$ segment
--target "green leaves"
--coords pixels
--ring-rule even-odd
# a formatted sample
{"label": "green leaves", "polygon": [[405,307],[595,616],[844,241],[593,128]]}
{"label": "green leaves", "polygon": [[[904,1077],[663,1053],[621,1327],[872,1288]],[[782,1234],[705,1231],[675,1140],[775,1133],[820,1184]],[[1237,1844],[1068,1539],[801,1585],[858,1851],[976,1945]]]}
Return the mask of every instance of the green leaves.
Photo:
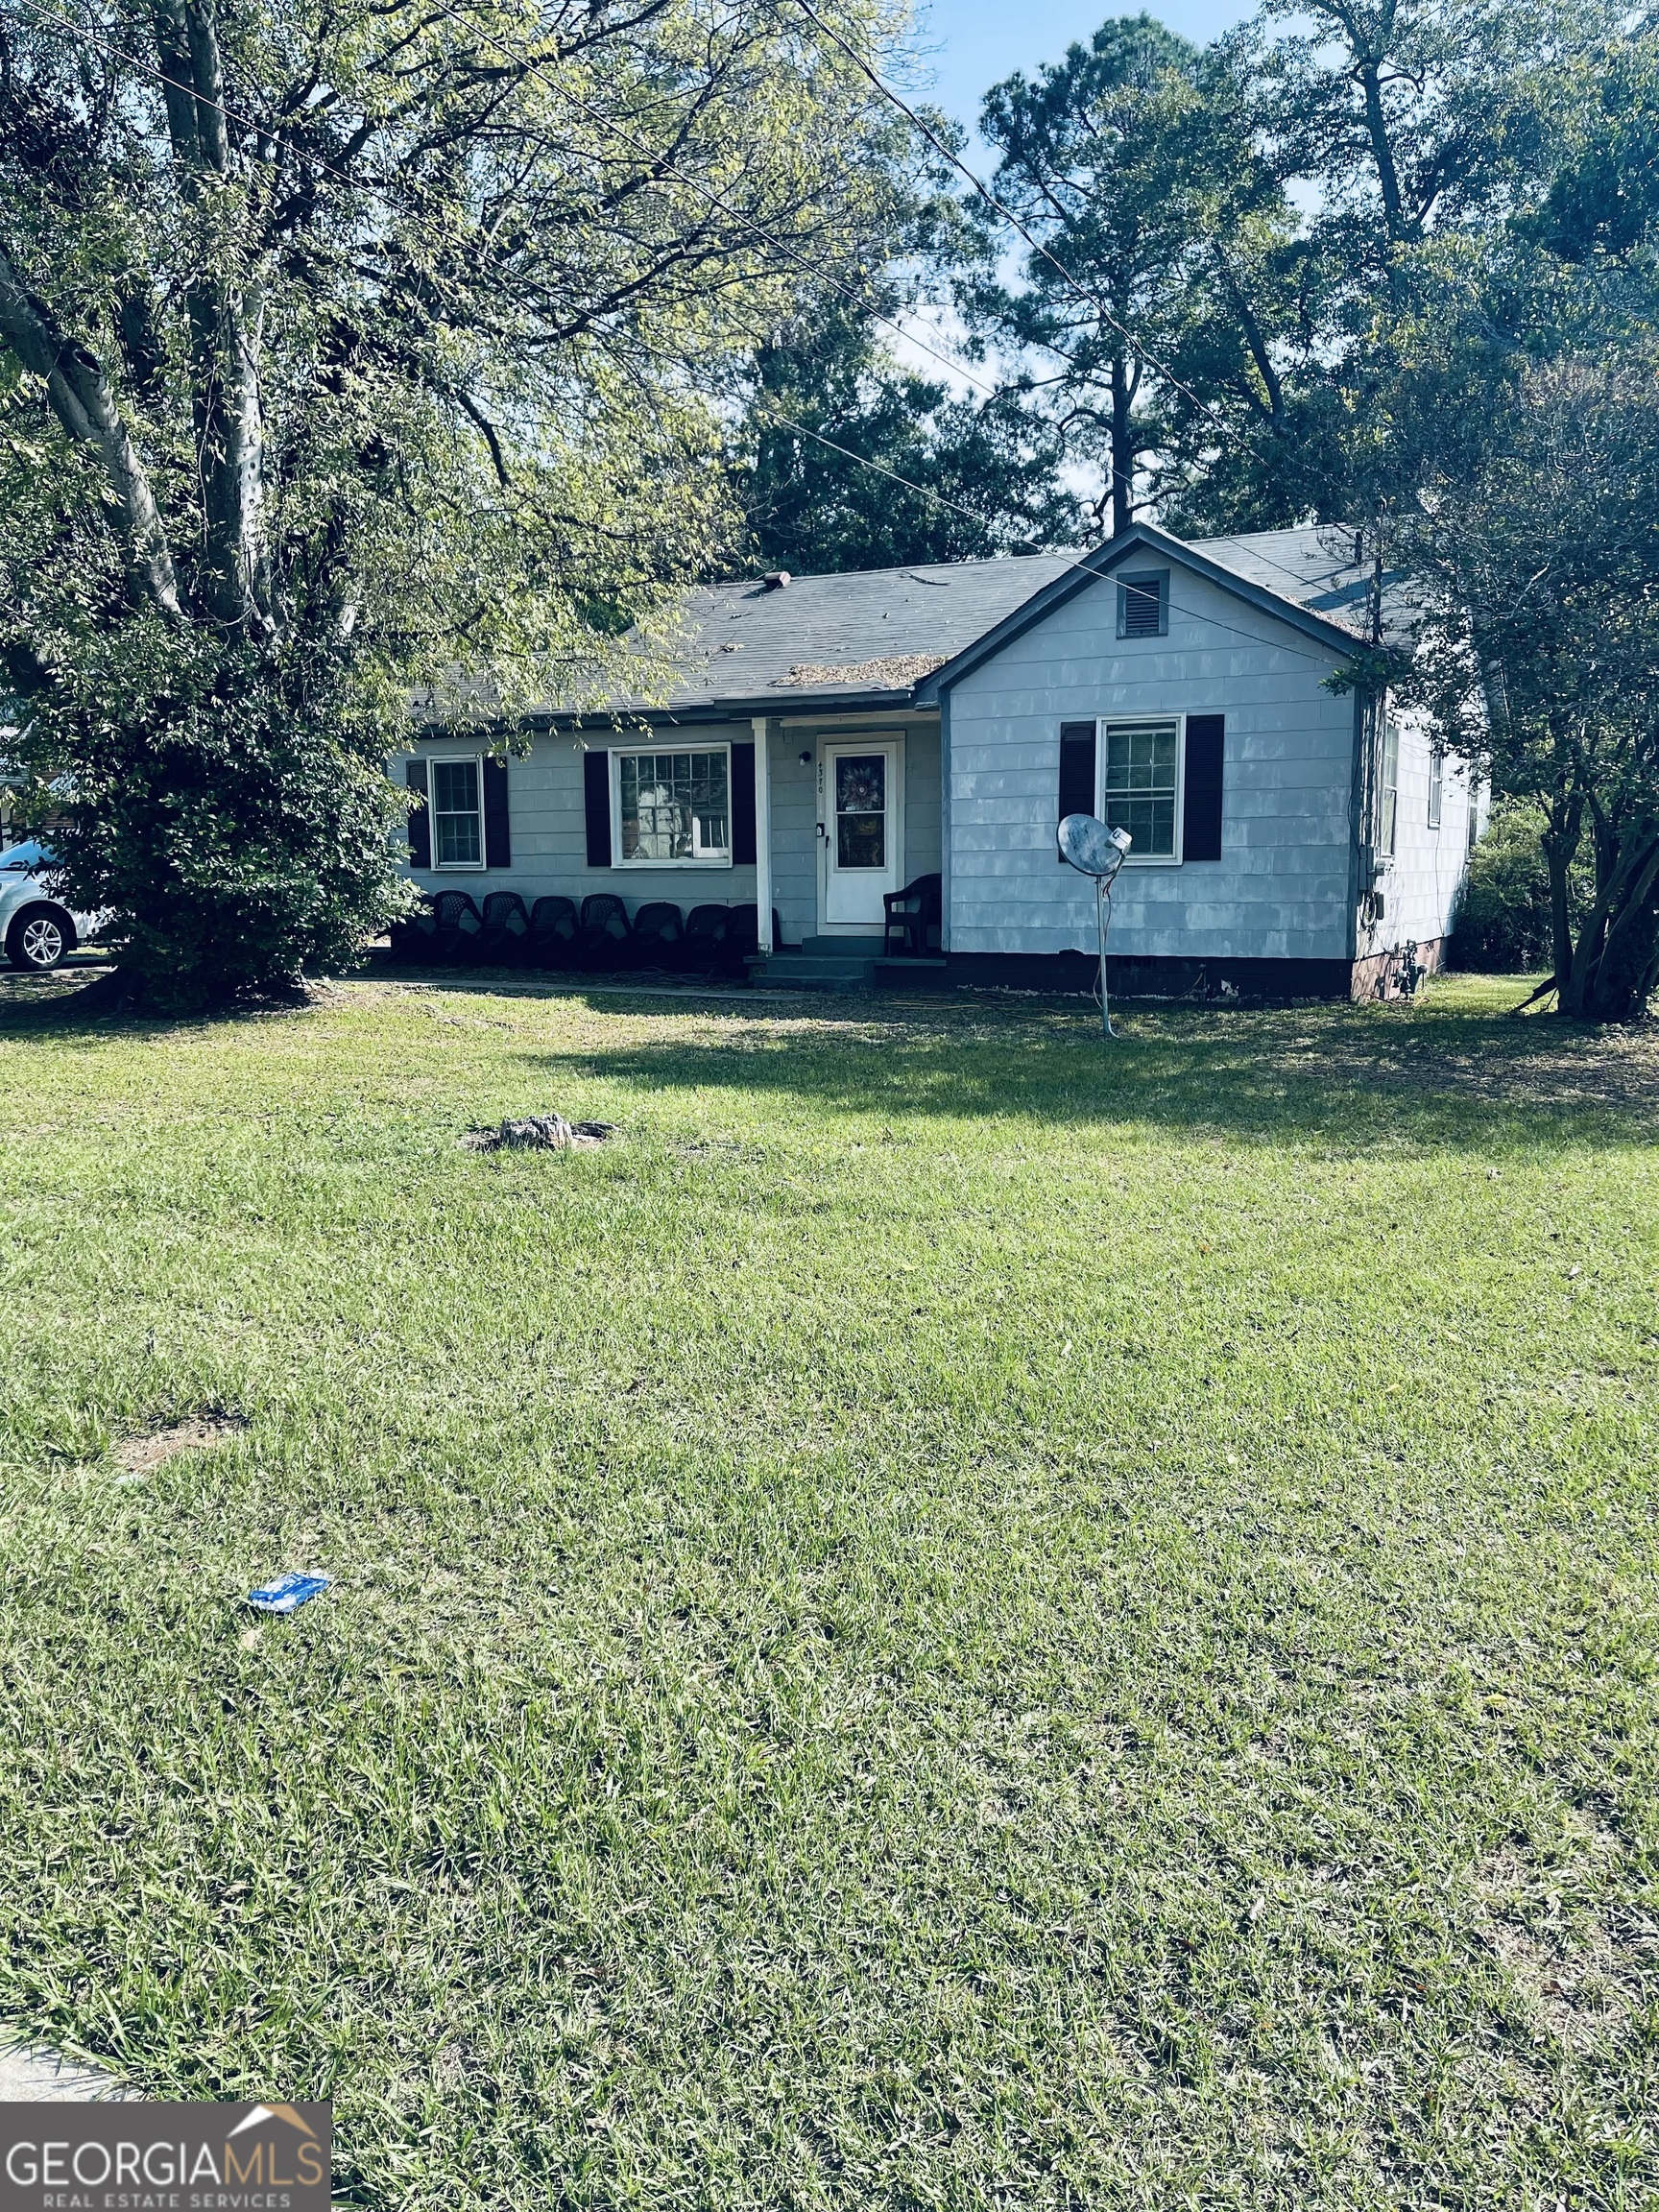
{"label": "green leaves", "polygon": [[[789,312],[803,286],[857,267],[902,194],[896,126],[848,62],[803,49],[800,13],[778,0],[717,17],[684,0],[637,11],[618,0],[535,12],[484,0],[432,12],[372,0],[180,0],[152,13],[118,0],[84,0],[69,31],[16,0],[0,0],[0,246],[19,278],[0,299],[0,338],[40,373],[11,385],[1,446],[0,652],[34,700],[24,748],[37,782],[74,791],[66,858],[91,904],[114,907],[125,959],[154,990],[278,981],[377,926],[393,894],[385,793],[373,783],[411,686],[442,711],[497,716],[551,696],[575,701],[601,688],[630,624],[666,621],[679,585],[719,564],[735,529],[721,412],[735,360]],[[864,43],[891,36],[884,11],[854,0],[840,12]]]}

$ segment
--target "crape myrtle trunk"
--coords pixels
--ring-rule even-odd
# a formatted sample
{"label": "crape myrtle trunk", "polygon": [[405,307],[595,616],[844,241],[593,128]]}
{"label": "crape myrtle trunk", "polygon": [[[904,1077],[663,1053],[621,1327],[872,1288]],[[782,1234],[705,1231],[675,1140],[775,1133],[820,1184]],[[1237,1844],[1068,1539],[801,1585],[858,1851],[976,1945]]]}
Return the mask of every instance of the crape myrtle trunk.
{"label": "crape myrtle trunk", "polygon": [[1596,894],[1574,932],[1569,876],[1579,843],[1581,813],[1553,807],[1543,844],[1551,883],[1555,987],[1559,1013],[1581,1020],[1628,1022],[1645,1019],[1659,980],[1659,822],[1646,817],[1617,829],[1601,824],[1597,838]]}

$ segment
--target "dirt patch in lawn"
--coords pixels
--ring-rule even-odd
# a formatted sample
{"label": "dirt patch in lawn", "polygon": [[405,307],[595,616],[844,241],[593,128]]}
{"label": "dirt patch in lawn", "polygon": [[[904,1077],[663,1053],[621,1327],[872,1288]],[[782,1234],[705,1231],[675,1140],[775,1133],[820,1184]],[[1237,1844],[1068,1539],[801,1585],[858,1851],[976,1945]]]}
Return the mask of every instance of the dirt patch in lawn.
{"label": "dirt patch in lawn", "polygon": [[240,1416],[221,1414],[210,1417],[204,1416],[178,1422],[165,1429],[127,1440],[115,1448],[113,1456],[122,1480],[134,1480],[152,1473],[183,1452],[211,1447],[248,1430],[249,1422]]}

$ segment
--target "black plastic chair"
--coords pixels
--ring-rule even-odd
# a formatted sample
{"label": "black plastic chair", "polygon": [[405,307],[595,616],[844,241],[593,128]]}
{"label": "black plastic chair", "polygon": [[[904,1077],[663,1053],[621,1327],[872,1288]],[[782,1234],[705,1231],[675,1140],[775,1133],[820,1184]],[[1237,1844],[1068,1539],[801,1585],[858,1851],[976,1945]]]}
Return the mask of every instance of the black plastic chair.
{"label": "black plastic chair", "polygon": [[670,968],[678,963],[685,933],[680,907],[669,902],[652,902],[639,906],[633,919],[632,951],[635,965]]}
{"label": "black plastic chair", "polygon": [[579,965],[593,971],[613,970],[626,964],[631,951],[631,932],[624,902],[614,894],[592,894],[583,901],[580,921]]}
{"label": "black plastic chair", "polygon": [[719,966],[729,909],[722,905],[709,903],[694,907],[686,918],[681,957],[682,965],[694,972],[711,972]]}
{"label": "black plastic chair", "polygon": [[490,963],[517,964],[530,930],[529,917],[520,895],[515,892],[497,892],[486,896],[482,915],[483,927],[477,956]]}
{"label": "black plastic chair", "polygon": [[471,962],[479,957],[483,923],[476,904],[469,894],[456,890],[444,890],[433,896],[433,909],[435,925],[432,958],[441,965]]}
{"label": "black plastic chair", "polygon": [[391,952],[393,959],[409,964],[424,965],[432,958],[436,930],[431,895],[423,894],[424,904],[420,912],[392,924],[389,930]]}
{"label": "black plastic chair", "polygon": [[577,909],[571,898],[550,894],[537,899],[531,911],[529,931],[520,953],[524,965],[546,969],[571,968],[576,963],[580,935]]}
{"label": "black plastic chair", "polygon": [[942,947],[942,876],[936,873],[920,877],[902,890],[884,896],[883,956],[887,953],[896,931],[909,957],[922,958]]}
{"label": "black plastic chair", "polygon": [[[749,957],[758,952],[758,912],[757,903],[750,902],[726,909],[724,926],[718,936],[718,964],[723,971],[734,974],[742,973]],[[781,923],[778,911],[773,908],[773,950],[782,950]]]}

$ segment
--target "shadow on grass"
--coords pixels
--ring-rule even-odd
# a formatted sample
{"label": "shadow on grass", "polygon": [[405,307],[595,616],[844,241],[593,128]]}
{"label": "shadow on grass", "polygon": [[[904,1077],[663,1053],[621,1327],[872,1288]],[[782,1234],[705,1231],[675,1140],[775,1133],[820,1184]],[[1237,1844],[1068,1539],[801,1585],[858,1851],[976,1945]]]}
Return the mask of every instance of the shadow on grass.
{"label": "shadow on grass", "polygon": [[[676,1034],[524,1057],[548,1080],[579,1072],[661,1090],[744,1092],[798,1100],[807,1110],[875,1116],[1014,1117],[1060,1126],[1162,1125],[1248,1142],[1322,1141],[1340,1150],[1388,1145],[1619,1146],[1659,1140],[1659,1031],[1606,1030],[1510,1013],[1521,989],[1478,1008],[1430,1001],[1414,1006],[1323,1005],[1277,1010],[1125,1006],[1117,1044],[1101,1039],[1097,1015],[1075,1002],[1037,1004],[990,1000],[894,1007],[871,1000],[753,1004],[752,1018],[715,1039]],[[581,992],[591,1013],[615,1015],[638,1010]]]}

